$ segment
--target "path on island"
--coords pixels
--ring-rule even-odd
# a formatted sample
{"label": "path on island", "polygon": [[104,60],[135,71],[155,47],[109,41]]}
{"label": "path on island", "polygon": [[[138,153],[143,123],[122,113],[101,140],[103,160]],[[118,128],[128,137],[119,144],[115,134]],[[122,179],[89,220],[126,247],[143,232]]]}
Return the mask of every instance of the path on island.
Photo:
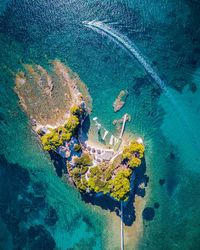
{"label": "path on island", "polygon": [[124,250],[124,238],[123,223],[123,201],[121,201],[121,250]]}

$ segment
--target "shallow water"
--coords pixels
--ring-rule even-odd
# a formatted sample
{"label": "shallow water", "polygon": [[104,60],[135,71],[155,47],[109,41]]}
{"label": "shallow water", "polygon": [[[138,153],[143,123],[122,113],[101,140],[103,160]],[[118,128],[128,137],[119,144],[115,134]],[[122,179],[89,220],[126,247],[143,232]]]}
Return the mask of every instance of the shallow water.
{"label": "shallow water", "polygon": [[[199,122],[200,46],[199,19],[200,5],[197,1],[181,0],[140,1],[136,0],[112,1],[79,1],[49,0],[41,1],[15,0],[1,3],[1,42],[0,46],[1,62],[0,66],[1,78],[0,120],[1,138],[0,142],[1,150],[1,192],[0,205],[2,231],[0,237],[0,249],[52,249],[56,246],[59,249],[114,249],[116,239],[112,237],[108,222],[110,218],[109,211],[84,202],[79,194],[69,184],[64,182],[57,176],[50,158],[41,148],[29,124],[28,119],[22,112],[19,106],[17,97],[13,90],[14,84],[12,73],[22,69],[22,64],[41,64],[47,71],[51,67],[47,60],[59,59],[73,70],[88,87],[93,100],[93,112],[92,117],[97,116],[99,121],[108,131],[117,136],[116,128],[112,125],[112,121],[121,118],[125,113],[129,113],[133,119],[126,126],[126,133],[142,137],[146,148],[146,173],[149,177],[149,181],[144,199],[148,200],[146,206],[154,209],[155,214],[151,221],[143,219],[143,232],[137,247],[130,241],[126,249],[200,249],[198,208],[200,204],[199,180],[200,166]],[[119,33],[133,41],[163,81],[174,100],[173,105],[153,80],[131,54],[119,46],[112,40],[82,25],[82,21],[94,19],[104,21]],[[129,94],[125,106],[117,113],[113,113],[113,102],[122,89],[128,90]],[[91,120],[92,129],[91,138],[98,140],[97,129]],[[155,201],[159,203],[159,208],[154,208]]]}

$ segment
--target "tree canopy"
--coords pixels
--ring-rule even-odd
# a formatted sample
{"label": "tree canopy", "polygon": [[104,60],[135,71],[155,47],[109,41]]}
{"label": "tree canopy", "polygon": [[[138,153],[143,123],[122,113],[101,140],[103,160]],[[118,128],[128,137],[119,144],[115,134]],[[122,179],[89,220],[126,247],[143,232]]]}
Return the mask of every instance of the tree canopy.
{"label": "tree canopy", "polygon": [[[42,136],[41,138],[44,148],[44,149],[49,151],[52,149],[56,150],[59,146],[63,145],[64,140],[65,141],[69,141],[72,137],[77,131],[79,127],[81,115],[81,113],[84,110],[77,105],[74,105],[71,109],[71,117],[69,118],[64,126],[59,126],[58,128],[54,129],[50,129],[50,132],[47,133]],[[39,130],[38,134],[40,132]]]}
{"label": "tree canopy", "polygon": [[130,183],[129,178],[131,174],[131,172],[127,170],[123,170],[122,168],[117,174],[114,180],[110,181],[111,192],[110,195],[117,200],[120,201],[122,200],[125,201],[128,199],[128,194],[130,191]]}
{"label": "tree canopy", "polygon": [[144,145],[141,144],[135,141],[131,141],[131,143],[127,146],[125,146],[122,155],[122,159],[128,163],[129,167],[133,168],[141,165],[141,158],[143,158],[143,156],[145,149]]}

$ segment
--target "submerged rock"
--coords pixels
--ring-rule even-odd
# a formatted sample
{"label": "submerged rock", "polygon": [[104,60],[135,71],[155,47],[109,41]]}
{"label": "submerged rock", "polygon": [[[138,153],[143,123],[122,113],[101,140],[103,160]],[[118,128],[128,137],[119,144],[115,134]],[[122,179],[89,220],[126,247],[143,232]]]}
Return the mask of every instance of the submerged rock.
{"label": "submerged rock", "polygon": [[160,204],[157,202],[154,203],[154,208],[156,208],[156,209],[160,207]]}
{"label": "submerged rock", "polygon": [[161,179],[160,178],[159,183],[161,186],[165,183],[165,179]]}
{"label": "submerged rock", "polygon": [[51,226],[55,224],[58,220],[58,215],[57,217],[56,210],[52,207],[50,207],[48,211],[48,213],[45,218],[44,220],[47,225]]}
{"label": "submerged rock", "polygon": [[129,122],[131,121],[131,117],[127,112],[122,118],[118,120],[114,120],[112,123],[114,124],[112,125],[116,125],[116,128],[118,132],[121,132],[121,126],[119,126],[123,123],[124,119],[124,116],[126,116],[126,121],[130,121]]}
{"label": "submerged rock", "polygon": [[129,91],[125,90],[126,91],[122,90],[114,102],[113,106],[114,110],[114,112],[116,112],[120,110],[124,105],[127,97],[128,96],[128,92]]}
{"label": "submerged rock", "polygon": [[149,207],[146,207],[143,211],[142,215],[145,220],[149,221],[153,220],[154,216],[155,216],[155,212],[153,208]]}

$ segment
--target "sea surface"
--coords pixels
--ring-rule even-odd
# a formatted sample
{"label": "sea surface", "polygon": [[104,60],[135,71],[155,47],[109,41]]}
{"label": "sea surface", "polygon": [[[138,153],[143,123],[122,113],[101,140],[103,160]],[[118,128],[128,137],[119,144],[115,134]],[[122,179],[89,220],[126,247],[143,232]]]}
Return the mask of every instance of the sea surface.
{"label": "sea surface", "polygon": [[[200,218],[199,214],[200,200],[200,28],[200,2],[195,0],[116,0],[111,1],[81,0],[0,0],[0,53],[1,57],[0,66],[0,163],[0,250],[21,249],[49,249],[85,249],[121,249],[116,247],[114,234],[109,227],[110,211],[84,201],[81,196],[65,178],[56,173],[55,166],[59,167],[59,159],[53,159],[43,151],[37,138],[33,132],[28,118],[21,110],[17,96],[13,90],[14,84],[14,74],[23,69],[22,64],[41,64],[46,70],[50,69],[49,60],[58,59],[73,70],[87,86],[93,101],[93,110],[92,117],[97,117],[104,134],[104,128],[109,131],[107,143],[111,134],[118,136],[118,132],[112,123],[114,119],[119,119],[126,113],[131,115],[131,122],[127,123],[125,133],[132,136],[141,136],[146,147],[145,159],[146,163],[146,175],[150,178],[142,198],[146,200],[145,211],[151,211],[150,216],[144,216],[144,212],[140,211],[138,216],[142,217],[143,229],[136,245],[131,240],[124,249],[173,250],[200,250]],[[142,56],[165,85],[164,89],[145,71],[143,66],[123,44],[119,44],[112,38],[85,26],[82,21],[100,21],[111,27],[122,37],[127,37],[131,42],[132,46],[136,46]],[[129,95],[123,108],[117,113],[113,112],[113,103],[121,90],[129,90]],[[98,141],[97,128],[91,119],[91,140]],[[115,231],[121,231],[117,226]]]}

